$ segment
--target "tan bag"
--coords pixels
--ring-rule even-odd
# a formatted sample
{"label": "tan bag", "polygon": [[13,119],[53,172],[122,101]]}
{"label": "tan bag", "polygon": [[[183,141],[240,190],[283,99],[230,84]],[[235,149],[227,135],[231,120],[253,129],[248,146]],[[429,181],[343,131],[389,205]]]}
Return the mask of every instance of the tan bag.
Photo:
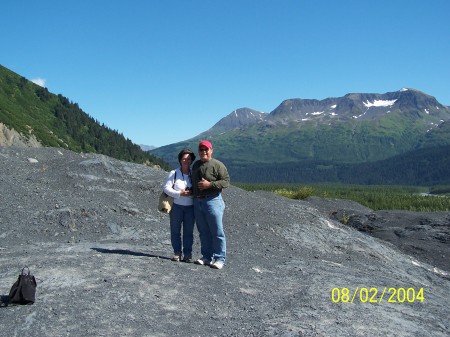
{"label": "tan bag", "polygon": [[164,192],[162,192],[159,198],[158,209],[160,211],[166,213],[170,213],[173,203],[173,198],[169,196]]}
{"label": "tan bag", "polygon": [[[162,191],[159,198],[158,209],[160,211],[166,213],[170,213],[173,203],[174,198],[169,196],[163,191]],[[176,179],[176,170],[175,173],[172,187],[174,186]]]}

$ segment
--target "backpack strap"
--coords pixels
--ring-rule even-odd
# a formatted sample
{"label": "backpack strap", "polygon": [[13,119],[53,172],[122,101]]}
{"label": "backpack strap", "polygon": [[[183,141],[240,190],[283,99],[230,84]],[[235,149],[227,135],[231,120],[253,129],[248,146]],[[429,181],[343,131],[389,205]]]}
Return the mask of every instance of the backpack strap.
{"label": "backpack strap", "polygon": [[175,183],[177,175],[177,169],[175,169],[175,171],[173,183],[172,188],[174,188]]}

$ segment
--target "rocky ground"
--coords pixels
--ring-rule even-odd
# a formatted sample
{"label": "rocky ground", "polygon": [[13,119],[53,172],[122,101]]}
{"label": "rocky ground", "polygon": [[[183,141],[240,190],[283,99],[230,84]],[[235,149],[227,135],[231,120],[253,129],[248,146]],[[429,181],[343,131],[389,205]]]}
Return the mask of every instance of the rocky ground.
{"label": "rocky ground", "polygon": [[[38,281],[36,304],[24,306],[1,306],[0,311],[2,336],[398,336],[448,336],[450,332],[450,278],[448,234],[449,223],[448,214],[420,214],[397,212],[375,212],[351,202],[313,198],[306,201],[295,201],[264,192],[247,192],[231,186],[224,193],[226,208],[224,221],[228,247],[227,264],[223,270],[172,261],[167,215],[157,212],[156,204],[165,172],[139,165],[122,162],[100,155],[80,154],[53,148],[24,148],[0,147],[0,294],[4,300],[23,266],[28,266]],[[344,212],[349,215],[348,227],[340,222]],[[199,255],[199,243],[196,237],[195,256]]]}
{"label": "rocky ground", "polygon": [[312,197],[308,199],[308,204],[321,210],[324,215],[348,225],[358,230],[391,243],[404,252],[420,260],[447,271],[450,271],[450,213],[446,212],[428,212],[392,211],[375,211],[351,201],[328,199],[324,199]]}

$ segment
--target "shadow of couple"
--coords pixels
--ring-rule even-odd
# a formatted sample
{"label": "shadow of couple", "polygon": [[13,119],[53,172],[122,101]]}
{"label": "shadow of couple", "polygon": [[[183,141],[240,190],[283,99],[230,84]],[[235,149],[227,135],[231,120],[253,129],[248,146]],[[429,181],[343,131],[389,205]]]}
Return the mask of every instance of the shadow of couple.
{"label": "shadow of couple", "polygon": [[150,257],[168,260],[172,259],[170,257],[152,254],[139,252],[123,249],[113,249],[101,248],[93,247],[95,248],[91,248],[91,249],[101,253],[109,254],[113,254],[128,255],[135,256]]}

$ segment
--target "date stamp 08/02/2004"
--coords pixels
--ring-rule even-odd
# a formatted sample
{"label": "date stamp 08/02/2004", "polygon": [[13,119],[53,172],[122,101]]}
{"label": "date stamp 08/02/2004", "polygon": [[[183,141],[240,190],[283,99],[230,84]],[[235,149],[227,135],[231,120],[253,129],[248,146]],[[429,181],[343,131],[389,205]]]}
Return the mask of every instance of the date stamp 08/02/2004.
{"label": "date stamp 08/02/2004", "polygon": [[336,287],[331,290],[331,299],[333,303],[352,303],[356,302],[367,303],[381,303],[385,301],[388,303],[405,303],[424,302],[425,300],[424,288],[403,288],[385,287],[381,289],[373,287],[357,287],[353,290],[347,287],[339,288]]}

